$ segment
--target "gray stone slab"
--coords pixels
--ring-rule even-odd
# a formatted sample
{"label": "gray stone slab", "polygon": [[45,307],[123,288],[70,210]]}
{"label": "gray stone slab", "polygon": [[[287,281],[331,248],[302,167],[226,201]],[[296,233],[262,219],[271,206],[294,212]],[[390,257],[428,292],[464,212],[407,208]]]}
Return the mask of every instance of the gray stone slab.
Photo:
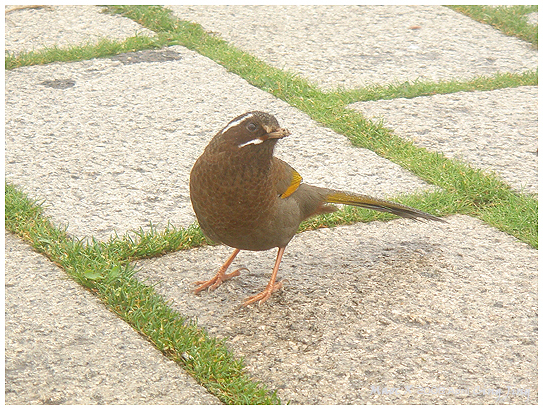
{"label": "gray stone slab", "polygon": [[6,234],[5,325],[5,404],[220,404],[219,400],[199,385],[174,362],[166,358],[127,324],[111,312],[92,295],[67,277],[63,271],[12,234]]}
{"label": "gray stone slab", "polygon": [[396,81],[464,79],[501,72],[516,72],[538,68],[538,53],[529,43],[503,35],[498,30],[442,6],[209,6],[201,6],[171,6],[178,18],[197,22],[207,30],[218,33],[224,39],[276,67],[293,71],[326,89],[342,86],[350,88],[376,83],[383,84]]}
{"label": "gray stone slab", "polygon": [[384,121],[384,125],[393,129],[395,133],[431,150],[443,152],[447,156],[464,160],[479,168],[495,171],[507,182],[515,188],[520,190],[524,188],[529,192],[537,193],[538,187],[538,87],[519,87],[490,91],[460,92],[452,94],[427,96],[410,99],[401,98],[390,100],[360,102],[352,104],[348,107],[358,110],[368,118]]}
{"label": "gray stone slab", "polygon": [[[395,404],[403,403],[452,404],[537,403],[537,250],[468,216],[447,217],[449,224],[421,223],[403,220],[354,225],[301,233],[288,245],[278,276],[286,280],[283,288],[261,306],[241,307],[242,300],[264,289],[273,266],[275,252],[241,252],[231,268],[245,266],[250,269],[211,292],[192,295],[193,282],[211,277],[231,252],[227,247],[204,247],[137,262],[139,278],[156,284],[157,289],[183,314],[195,318],[215,336],[227,338],[227,345],[237,354],[244,357],[248,371],[292,404]],[[395,394],[384,394],[393,388],[399,388]]]}
{"label": "gray stone slab", "polygon": [[6,72],[6,141],[5,168],[7,181],[19,184],[32,197],[44,199],[48,214],[57,223],[69,224],[68,232],[79,237],[92,235],[101,240],[106,239],[116,230],[119,234],[153,223],[163,228],[169,219],[175,225],[187,226],[195,220],[189,198],[188,184],[190,169],[213,135],[234,117],[250,110],[262,110],[275,114],[282,125],[293,133],[278,144],[277,154],[299,171],[308,183],[382,196],[433,188],[405,170],[370,151],[353,147],[345,137],[320,126],[295,108],[246,82],[205,57],[177,45],[166,49],[73,63],[26,67]]}
{"label": "gray stone slab", "polygon": [[[41,8],[18,8],[6,14],[5,21],[5,50],[12,53],[37,50],[41,48],[56,46],[62,47],[95,43],[104,38],[120,40],[139,34],[153,37],[154,33],[130,19],[119,16],[102,13],[103,7],[88,5],[69,6],[65,5],[54,5]],[[7,6],[5,10],[12,10],[15,6]]]}

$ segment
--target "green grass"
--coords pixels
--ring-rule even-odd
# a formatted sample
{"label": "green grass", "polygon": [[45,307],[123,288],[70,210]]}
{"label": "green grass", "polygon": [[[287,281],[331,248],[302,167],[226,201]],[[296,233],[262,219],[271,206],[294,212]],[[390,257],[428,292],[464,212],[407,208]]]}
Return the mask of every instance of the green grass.
{"label": "green grass", "polygon": [[[479,218],[537,248],[537,200],[535,195],[525,195],[514,191],[496,176],[428,151],[400,138],[380,124],[369,121],[359,113],[345,108],[351,102],[451,93],[461,91],[489,90],[538,84],[538,72],[534,71],[517,74],[504,73],[461,81],[419,81],[322,92],[317,86],[294,74],[272,67],[205,31],[200,25],[176,20],[170,11],[159,6],[107,6],[106,12],[122,14],[156,32],[156,37],[136,36],[123,41],[103,40],[97,44],[63,48],[55,47],[17,55],[6,55],[6,69],[58,61],[76,61],[177,44],[182,45],[215,61],[255,86],[272,94],[304,112],[325,126],[348,137],[355,146],[367,148],[396,163],[438,188],[433,192],[405,195],[392,199],[437,215],[465,214]],[[185,228],[168,227],[160,232],[153,228],[134,232],[102,242],[92,240],[84,242],[68,236],[64,228],[54,226],[44,217],[42,205],[27,198],[22,191],[6,183],[5,206],[6,228],[20,236],[62,268],[75,280],[97,295],[108,306],[148,339],[166,355],[182,365],[200,383],[225,403],[242,404],[280,403],[275,394],[249,378],[244,372],[242,360],[235,359],[221,341],[211,337],[194,323],[190,323],[171,308],[153,288],[134,280],[131,261],[204,245],[206,241],[196,224]],[[528,30],[522,22],[523,15],[534,9],[516,5],[510,10],[489,11],[487,6],[453,6],[455,10],[471,13],[474,17],[520,37]],[[374,220],[388,220],[394,216],[346,206],[334,214],[320,216],[304,222],[299,230],[307,230]],[[476,17],[476,12],[483,12],[483,17]]]}
{"label": "green grass", "polygon": [[24,66],[47,64],[53,62],[84,61],[94,58],[105,57],[122,53],[130,52],[162,47],[167,43],[159,38],[139,35],[127,39],[123,41],[110,40],[105,38],[95,43],[88,43],[84,45],[71,46],[67,47],[48,47],[38,50],[20,53],[5,53],[5,68],[9,70]]}
{"label": "green grass", "polygon": [[538,46],[538,27],[527,23],[527,15],[538,10],[538,5],[491,6],[459,5],[454,6],[447,6],[456,11],[460,12],[476,20],[490,25],[500,30],[507,35],[511,36],[515,36],[531,43],[536,47]]}
{"label": "green grass", "polygon": [[521,73],[498,73],[488,76],[481,76],[468,80],[443,80],[438,82],[423,80],[417,80],[410,82],[396,83],[384,85],[376,85],[350,90],[345,90],[339,89],[330,95],[341,100],[344,104],[348,104],[359,101],[367,101],[386,100],[398,98],[410,98],[440,94],[447,94],[459,92],[486,91],[524,86],[538,86],[538,70],[534,70]]}
{"label": "green grass", "polygon": [[121,14],[131,19],[149,29],[156,32],[174,33],[179,31],[180,27],[191,23],[187,23],[174,18],[172,18],[172,11],[161,6],[138,6],[136,5],[127,7],[111,5],[104,8],[104,13],[115,14]]}

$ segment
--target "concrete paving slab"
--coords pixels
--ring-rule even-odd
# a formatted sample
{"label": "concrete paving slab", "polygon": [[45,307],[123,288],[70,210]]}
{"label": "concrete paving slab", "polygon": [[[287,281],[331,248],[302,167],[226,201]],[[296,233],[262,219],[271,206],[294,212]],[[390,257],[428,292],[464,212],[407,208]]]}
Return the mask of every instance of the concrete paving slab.
{"label": "concrete paving slab", "polygon": [[66,276],[64,272],[43,256],[36,253],[26,244],[12,234],[6,234],[5,325],[5,404],[220,404],[219,400],[199,385],[175,363],[165,357],[128,325],[105,307],[91,294]]}
{"label": "concrete paving slab", "polygon": [[359,111],[368,118],[384,121],[384,125],[394,130],[397,135],[411,140],[416,144],[434,151],[443,152],[446,156],[465,160],[477,168],[494,170],[507,182],[520,191],[524,188],[529,192],[538,193],[537,173],[538,169],[538,87],[519,87],[490,91],[460,92],[452,94],[427,96],[410,99],[401,98],[389,100],[358,102],[348,106]]}
{"label": "concrete paving slab", "polygon": [[147,51],[106,59],[20,68],[6,72],[6,180],[20,185],[31,197],[45,199],[48,213],[56,223],[69,224],[68,232],[79,237],[92,236],[104,241],[115,231],[120,234],[153,223],[163,228],[169,219],[175,225],[187,226],[196,219],[190,204],[188,186],[190,169],[209,141],[227,122],[246,111],[261,110],[273,113],[293,134],[278,144],[277,155],[297,169],[308,183],[380,196],[385,196],[433,188],[407,171],[367,150],[353,147],[345,137],[320,126],[303,113],[265,92],[254,87],[210,60],[183,47],[177,46],[161,50]]}
{"label": "concrete paving slab", "polygon": [[116,15],[104,14],[102,11],[103,7],[88,5],[69,6],[65,5],[56,5],[37,8],[20,8],[20,6],[6,6],[6,10],[14,10],[7,13],[5,17],[6,28],[5,33],[5,51],[12,53],[20,53],[24,51],[31,51],[46,47],[58,46],[62,47],[95,43],[104,38],[122,40],[137,34],[150,36],[154,36],[154,32],[145,28],[132,20]]}
{"label": "concrete paving slab", "polygon": [[354,88],[375,83],[386,84],[396,81],[465,79],[502,72],[519,72],[538,67],[538,53],[531,45],[521,40],[501,34],[498,30],[442,6],[199,6],[178,6],[170,6],[178,18],[197,22],[207,30],[215,32],[227,41],[276,67],[293,71],[326,89],[338,87]]}
{"label": "concrete paving slab", "polygon": [[292,404],[454,404],[537,403],[537,251],[516,239],[467,216],[452,216],[447,225],[400,220],[362,224],[300,233],[287,248],[278,276],[289,281],[262,306],[240,307],[244,299],[262,290],[269,279],[276,252],[241,252],[234,264],[252,270],[226,282],[214,291],[192,295],[193,282],[211,277],[231,252],[225,247],[205,247],[138,262],[138,278],[152,283],[182,314],[195,318],[215,336],[227,338],[227,345],[237,354],[244,357],[248,370]]}

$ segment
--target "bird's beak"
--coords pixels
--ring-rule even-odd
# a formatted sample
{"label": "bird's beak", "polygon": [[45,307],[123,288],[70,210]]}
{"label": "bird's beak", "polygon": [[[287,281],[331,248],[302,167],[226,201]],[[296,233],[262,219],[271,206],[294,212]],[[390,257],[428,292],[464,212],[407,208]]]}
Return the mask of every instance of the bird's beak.
{"label": "bird's beak", "polygon": [[276,130],[265,128],[267,132],[267,134],[263,137],[266,139],[280,139],[289,135],[290,135],[290,133],[287,129],[283,128],[275,129]]}

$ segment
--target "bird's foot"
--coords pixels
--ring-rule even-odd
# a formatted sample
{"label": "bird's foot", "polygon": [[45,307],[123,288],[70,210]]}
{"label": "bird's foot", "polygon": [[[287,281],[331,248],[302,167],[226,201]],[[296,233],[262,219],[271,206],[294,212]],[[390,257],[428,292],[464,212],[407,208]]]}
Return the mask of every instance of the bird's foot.
{"label": "bird's foot", "polygon": [[258,301],[259,305],[266,301],[271,295],[274,292],[278,290],[282,287],[282,280],[281,282],[277,282],[272,284],[268,284],[268,285],[265,289],[265,290],[253,296],[246,299],[243,304],[244,307],[248,305]]}
{"label": "bird's foot", "polygon": [[240,268],[226,275],[221,269],[214,277],[207,281],[198,281],[193,284],[197,285],[201,285],[192,291],[196,294],[205,289],[209,287],[209,290],[213,290],[220,286],[222,282],[237,276],[241,273],[242,270],[249,270],[246,268]]}

